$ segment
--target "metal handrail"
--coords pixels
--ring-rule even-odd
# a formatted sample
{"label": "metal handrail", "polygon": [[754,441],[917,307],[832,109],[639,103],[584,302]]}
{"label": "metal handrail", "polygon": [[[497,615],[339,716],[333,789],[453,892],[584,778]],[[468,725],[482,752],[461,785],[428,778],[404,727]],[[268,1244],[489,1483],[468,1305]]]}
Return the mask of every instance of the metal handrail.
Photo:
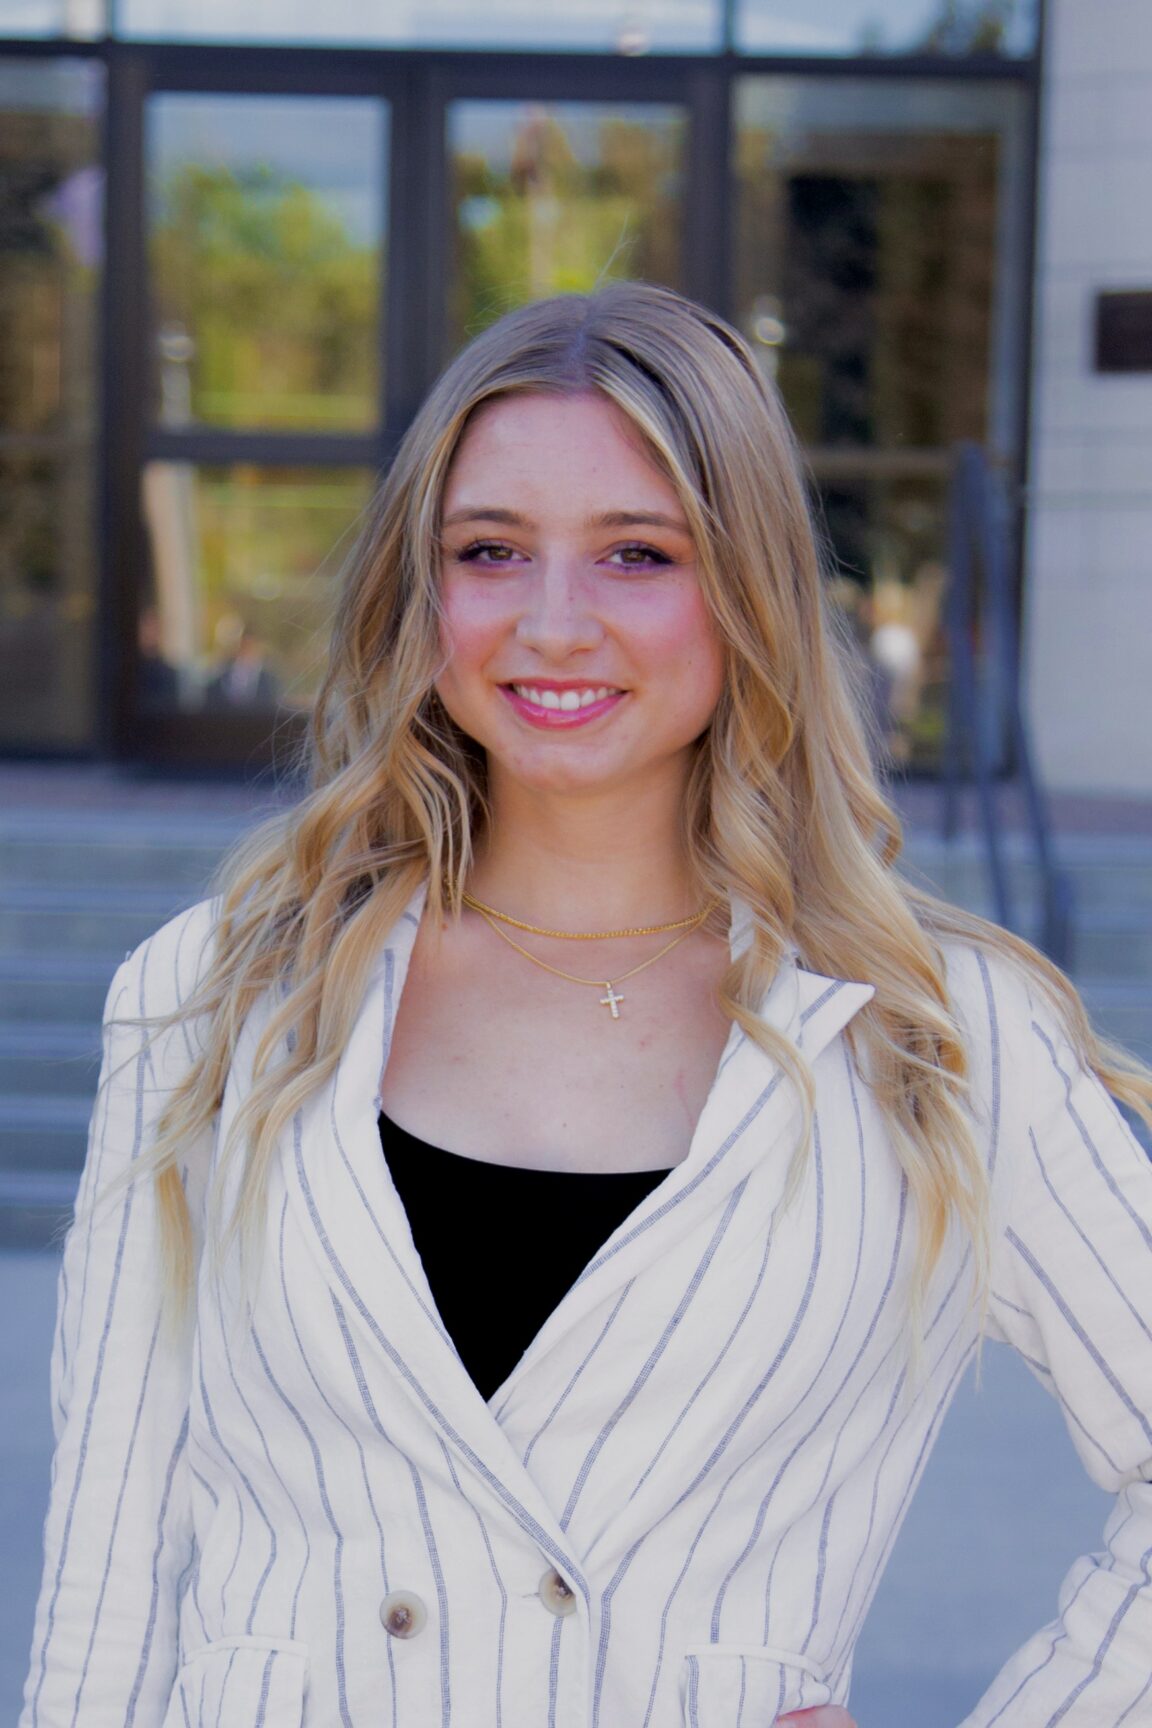
{"label": "metal handrail", "polygon": [[945,607],[945,629],[949,648],[950,680],[942,780],[941,832],[945,841],[954,839],[958,830],[960,790],[969,780],[975,788],[995,917],[1005,927],[1025,935],[1016,917],[997,814],[997,792],[1014,778],[1023,793],[1029,838],[1040,878],[1041,918],[1034,940],[1047,955],[1066,970],[1071,960],[1074,900],[1071,881],[1055,860],[1046,800],[1037,776],[1021,694],[1015,605],[1011,585],[1012,532],[1006,491],[980,446],[967,442],[956,445],[952,477],[949,538],[949,582]]}

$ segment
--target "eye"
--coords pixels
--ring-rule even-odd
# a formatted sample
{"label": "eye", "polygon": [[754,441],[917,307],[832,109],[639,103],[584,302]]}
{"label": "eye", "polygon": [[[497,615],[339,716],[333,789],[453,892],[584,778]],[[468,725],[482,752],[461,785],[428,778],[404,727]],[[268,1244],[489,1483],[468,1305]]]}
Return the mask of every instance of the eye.
{"label": "eye", "polygon": [[618,561],[620,567],[638,569],[671,565],[674,561],[667,553],[652,545],[645,543],[635,542],[617,548],[609,555],[608,562]]}
{"label": "eye", "polygon": [[521,555],[510,544],[496,540],[478,540],[468,544],[454,553],[457,563],[471,563],[486,566],[504,565],[516,561]]}

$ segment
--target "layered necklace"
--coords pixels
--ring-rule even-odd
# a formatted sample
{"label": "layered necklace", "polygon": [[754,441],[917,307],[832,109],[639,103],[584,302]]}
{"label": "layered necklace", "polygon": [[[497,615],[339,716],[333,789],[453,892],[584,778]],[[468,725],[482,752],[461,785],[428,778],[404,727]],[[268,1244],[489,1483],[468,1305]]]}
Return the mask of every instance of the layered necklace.
{"label": "layered necklace", "polygon": [[[478,913],[498,936],[530,962],[549,973],[571,982],[604,991],[598,1004],[607,1007],[613,1020],[620,1020],[620,1005],[626,999],[617,986],[648,968],[669,953],[703,924],[713,909],[711,903],[688,918],[663,923],[597,932],[571,932],[545,928],[517,919],[490,906],[465,892],[461,897],[464,904]],[[504,926],[547,938],[568,941],[596,941],[663,934],[677,932],[657,953],[612,979],[590,979],[567,972],[540,959],[512,937]]]}

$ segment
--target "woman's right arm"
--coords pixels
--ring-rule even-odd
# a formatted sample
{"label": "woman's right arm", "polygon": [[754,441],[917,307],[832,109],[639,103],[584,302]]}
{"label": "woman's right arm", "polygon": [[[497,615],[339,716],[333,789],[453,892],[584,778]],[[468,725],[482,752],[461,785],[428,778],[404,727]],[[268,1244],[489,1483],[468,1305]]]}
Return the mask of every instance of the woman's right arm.
{"label": "woman's right arm", "polygon": [[[45,1560],[20,1728],[160,1728],[177,1666],[177,1602],[194,1557],[186,1456],[190,1351],[168,1342],[161,1328],[157,1213],[150,1176],[106,1197],[105,1186],[147,1151],[166,1098],[192,1050],[182,1028],[163,1034],[149,1048],[148,1033],[122,1019],[170,1011],[186,992],[180,977],[204,927],[198,909],[167,926],[119,967],[105,1005],[102,1067],[75,1216],[64,1246],[51,1370],[52,1417],[56,1441],[44,1538]],[[190,1190],[199,1184],[200,1172],[187,1171]]]}

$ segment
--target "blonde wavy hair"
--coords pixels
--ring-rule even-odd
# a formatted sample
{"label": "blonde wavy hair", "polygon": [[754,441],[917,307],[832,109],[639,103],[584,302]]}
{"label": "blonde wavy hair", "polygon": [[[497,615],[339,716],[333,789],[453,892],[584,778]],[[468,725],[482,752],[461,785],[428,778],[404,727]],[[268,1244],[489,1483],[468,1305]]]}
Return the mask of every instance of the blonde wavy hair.
{"label": "blonde wavy hair", "polygon": [[877,785],[847,652],[827,614],[822,564],[796,448],[784,411],[739,334],[706,310],[660,287],[618,283],[593,294],[540,301],[503,318],[462,351],[435,386],[400,447],[348,571],[310,735],[310,787],[302,801],[257,829],[233,854],[222,874],[214,952],[201,983],[175,1018],[199,1024],[198,1054],[166,1107],[146,1164],[155,1179],[168,1293],[185,1314],[194,1273],[194,1240],[179,1159],[218,1111],[241,1026],[260,997],[276,992],[254,1059],[253,1080],[219,1164],[242,1159],[236,1202],[226,1222],[213,1206],[213,1240],[259,1237],[273,1146],[296,1110],[336,1069],[382,941],[424,879],[431,915],[458,915],[476,838],[488,818],[484,754],[448,717],[433,688],[442,666],[438,569],[441,501],[450,464],[470,419],[483,404],[518,393],[601,393],[628,417],[679,494],[696,544],[700,581],[726,655],[726,686],[709,728],[698,742],[683,814],[687,859],[702,898],[740,897],[752,910],[753,940],[722,981],[721,1006],[796,1082],[806,1126],[792,1169],[800,1171],[814,1107],[811,1076],[799,1053],[757,1011],[790,944],[809,968],[876,987],[850,1032],[883,1111],[918,1214],[912,1322],[954,1220],[971,1236],[979,1289],[989,1255],[986,1180],[967,1105],[965,1044],[947,995],[941,942],[953,938],[1013,958],[1058,1008],[1080,1055],[1118,1098],[1149,1114],[1152,1075],[1094,1034],[1068,980],[1028,944],[911,886],[892,869],[901,845],[899,820]]}

